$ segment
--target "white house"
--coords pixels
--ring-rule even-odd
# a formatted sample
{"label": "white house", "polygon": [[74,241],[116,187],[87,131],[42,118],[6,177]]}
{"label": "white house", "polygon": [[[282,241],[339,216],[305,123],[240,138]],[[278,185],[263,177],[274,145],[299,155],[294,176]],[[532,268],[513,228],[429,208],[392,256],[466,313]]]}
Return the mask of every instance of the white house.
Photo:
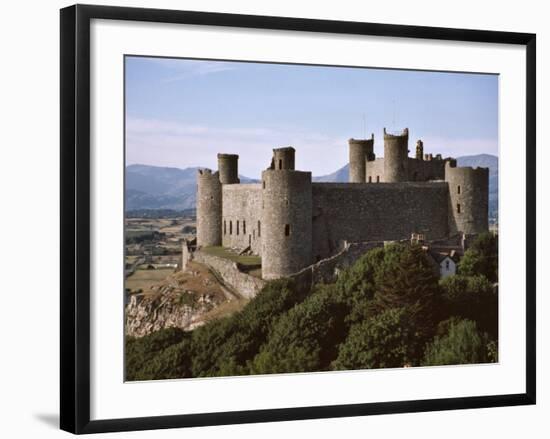
{"label": "white house", "polygon": [[458,256],[454,249],[447,253],[431,251],[430,253],[435,262],[439,267],[439,274],[441,278],[444,278],[451,275],[455,275],[457,271]]}

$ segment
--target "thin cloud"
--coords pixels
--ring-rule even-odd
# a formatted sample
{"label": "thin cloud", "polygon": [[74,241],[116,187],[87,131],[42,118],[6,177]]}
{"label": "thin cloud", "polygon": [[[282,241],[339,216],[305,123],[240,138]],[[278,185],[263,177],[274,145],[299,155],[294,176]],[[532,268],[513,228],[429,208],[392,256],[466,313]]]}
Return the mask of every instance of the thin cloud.
{"label": "thin cloud", "polygon": [[199,77],[234,70],[238,67],[234,63],[230,63],[221,61],[206,61],[165,58],[153,58],[147,61],[149,61],[156,65],[163,67],[167,71],[168,75],[160,80],[162,81],[160,82],[167,83],[190,79],[194,77]]}
{"label": "thin cloud", "polygon": [[[296,168],[302,170],[310,171],[316,176],[329,174],[348,163],[348,136],[331,136],[287,126],[274,128],[270,127],[255,127],[251,128],[239,127],[224,128],[151,119],[128,118],[126,126],[126,150],[127,164],[139,163],[153,165],[185,168],[190,167],[208,167],[215,170],[217,163],[217,153],[222,152],[239,154],[239,170],[241,174],[254,178],[259,178],[261,171],[269,165],[273,148],[290,145],[296,148]],[[427,135],[423,137],[425,153],[441,154],[454,157],[484,153],[498,155],[498,142],[492,139],[453,139]],[[377,157],[383,157],[383,142],[381,133],[375,133],[375,150]],[[414,155],[414,141],[409,139],[410,156]]]}
{"label": "thin cloud", "polygon": [[171,166],[184,168],[197,166],[215,168],[218,152],[236,153],[240,155],[239,164],[241,173],[250,177],[259,177],[261,171],[269,165],[273,148],[292,145],[297,149],[296,165],[298,169],[311,170],[315,176],[330,173],[347,162],[347,141],[345,137],[340,138],[283,127],[277,129],[257,127],[251,128],[229,128],[209,127],[201,125],[190,125],[175,121],[129,118],[126,124],[126,150],[127,164],[139,163],[162,166]]}

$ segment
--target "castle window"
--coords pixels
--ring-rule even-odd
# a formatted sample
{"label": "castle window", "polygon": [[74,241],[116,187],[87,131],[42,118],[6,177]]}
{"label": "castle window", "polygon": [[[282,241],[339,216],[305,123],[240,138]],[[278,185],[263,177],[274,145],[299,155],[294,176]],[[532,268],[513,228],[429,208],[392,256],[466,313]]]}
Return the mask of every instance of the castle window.
{"label": "castle window", "polygon": [[244,219],[243,222],[243,234],[246,234],[246,223]]}
{"label": "castle window", "polygon": [[266,184],[264,180],[262,183],[263,185],[263,189],[265,189],[266,188]]}
{"label": "castle window", "polygon": [[230,219],[229,224],[229,234],[232,235],[232,222]]}
{"label": "castle window", "polygon": [[239,220],[237,220],[236,223],[236,235],[239,235]]}
{"label": "castle window", "polygon": [[282,169],[282,161],[280,158],[279,163],[279,169]]}
{"label": "castle window", "polygon": [[371,183],[372,183],[372,176],[369,176],[368,178],[368,182]]}
{"label": "castle window", "polygon": [[456,207],[457,209],[457,213],[461,213],[461,206],[458,202]]}
{"label": "castle window", "polygon": [[380,181],[380,176],[377,176],[376,178],[376,182],[379,183]]}
{"label": "castle window", "polygon": [[252,239],[251,235],[249,235],[249,247],[251,244],[251,239]]}
{"label": "castle window", "polygon": [[261,237],[261,223],[262,222],[258,221],[258,237]]}
{"label": "castle window", "polygon": [[461,187],[459,184],[457,187],[457,193],[460,194],[461,192]]}
{"label": "castle window", "polygon": [[287,224],[285,226],[285,236],[289,236],[290,234],[290,226],[291,225]]}
{"label": "castle window", "polygon": [[226,227],[226,220],[224,220],[223,228],[224,232],[223,231],[224,235],[226,235],[226,230],[227,232]]}

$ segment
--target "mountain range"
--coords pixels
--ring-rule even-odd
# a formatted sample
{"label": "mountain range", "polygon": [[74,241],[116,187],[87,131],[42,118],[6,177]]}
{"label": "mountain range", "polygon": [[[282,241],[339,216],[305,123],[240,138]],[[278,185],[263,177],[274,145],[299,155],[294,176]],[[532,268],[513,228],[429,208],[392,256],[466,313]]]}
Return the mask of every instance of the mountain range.
{"label": "mountain range", "polygon": [[[168,209],[177,210],[194,209],[196,205],[196,178],[199,167],[190,167],[185,169],[135,164],[126,167],[125,182],[125,210],[152,209]],[[244,176],[238,175],[242,183],[251,183],[258,181]]]}
{"label": "mountain range", "polygon": [[[126,167],[125,183],[126,187],[125,210],[148,209],[169,209],[180,210],[196,208],[196,178],[198,167],[192,167],[183,169],[177,168],[134,164]],[[487,154],[464,156],[457,158],[458,166],[489,167],[489,216],[497,219],[498,205],[498,157]],[[313,181],[320,182],[348,182],[349,165],[348,164],[328,175],[313,177]],[[256,180],[240,175],[241,182],[245,183],[258,182]]]}

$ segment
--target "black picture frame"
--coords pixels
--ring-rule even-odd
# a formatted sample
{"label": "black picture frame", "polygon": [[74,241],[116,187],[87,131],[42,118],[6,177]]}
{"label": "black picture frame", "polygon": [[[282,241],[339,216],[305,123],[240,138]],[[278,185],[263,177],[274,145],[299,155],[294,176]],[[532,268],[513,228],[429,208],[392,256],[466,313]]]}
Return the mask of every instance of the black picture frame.
{"label": "black picture frame", "polygon": [[[85,5],[75,5],[60,10],[60,58],[61,213],[60,332],[60,423],[61,429],[77,434],[152,429],[340,417],[536,404],[536,334],[535,307],[536,265],[536,173],[536,34],[352,22],[184,11]],[[323,406],[213,413],[188,414],[120,419],[90,420],[90,146],[90,23],[91,19],[121,20],[299,31],[457,41],[512,44],[526,46],[526,189],[526,275],[526,392],[518,394]]]}

